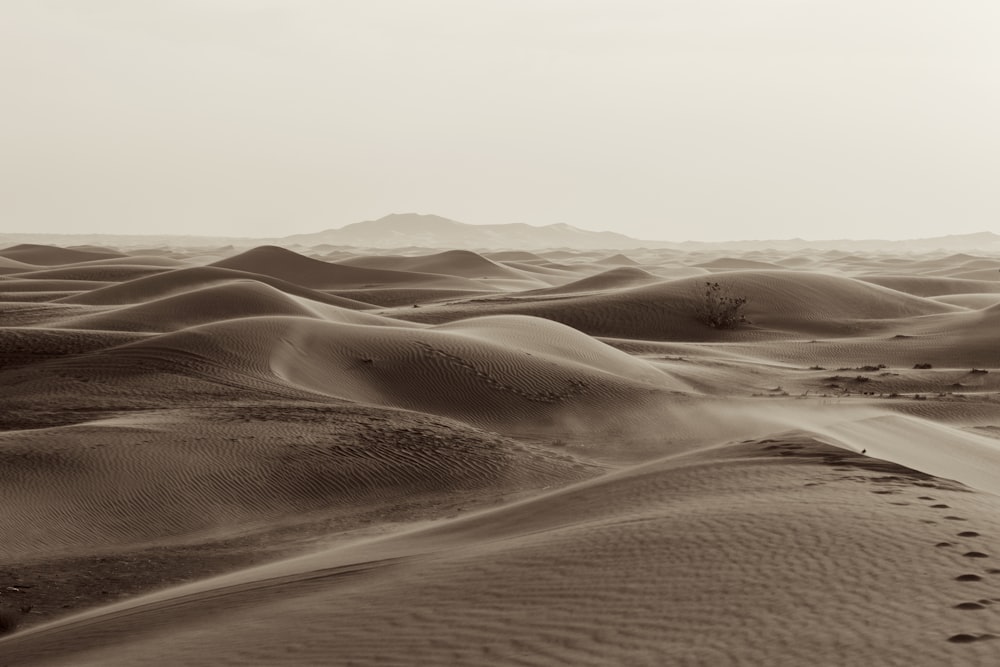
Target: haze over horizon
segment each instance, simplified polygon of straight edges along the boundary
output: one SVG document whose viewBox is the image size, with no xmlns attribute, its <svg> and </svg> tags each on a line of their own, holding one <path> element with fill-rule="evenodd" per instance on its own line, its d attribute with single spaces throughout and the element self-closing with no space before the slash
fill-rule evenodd
<svg viewBox="0 0 1000 667">
<path fill-rule="evenodd" d="M 652 240 L 815 239 L 907 239 L 997 230 L 1000 205 L 992 190 L 1000 175 L 1000 143 L 994 119 L 1000 115 L 1000 87 L 993 76 L 1000 61 L 1000 6 L 983 1 L 950 6 L 924 1 L 901 5 L 885 1 L 793 4 L 780 0 L 705 3 L 524 1 L 487 5 L 441 0 L 322 3 L 315 0 L 214 0 L 140 3 L 16 0 L 6 3 L 0 30 L 0 63 L 8 92 L 0 137 L 6 158 L 0 170 L 0 232 L 204 235 L 262 237 L 314 232 L 409 210 L 438 214 L 470 224 L 561 224 Z"/>
</svg>

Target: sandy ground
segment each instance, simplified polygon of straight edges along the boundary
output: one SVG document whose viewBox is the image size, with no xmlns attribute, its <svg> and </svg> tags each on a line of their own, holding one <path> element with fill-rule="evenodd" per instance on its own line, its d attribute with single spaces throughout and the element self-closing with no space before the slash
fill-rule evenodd
<svg viewBox="0 0 1000 667">
<path fill-rule="evenodd" d="M 298 664 L 994 665 L 1000 637 L 1000 277 L 1000 258 L 969 255 L 751 252 L 726 256 L 673 251 L 427 252 L 303 251 L 264 247 L 220 257 L 215 249 L 62 248 L 25 245 L 0 250 L 0 648 L 0 665 Z M 717 329 L 698 320 L 707 282 L 747 299 L 739 327 Z"/>
</svg>

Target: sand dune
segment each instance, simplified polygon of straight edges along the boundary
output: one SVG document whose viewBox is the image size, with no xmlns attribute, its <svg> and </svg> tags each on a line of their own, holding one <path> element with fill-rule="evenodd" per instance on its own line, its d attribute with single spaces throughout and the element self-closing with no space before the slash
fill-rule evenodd
<svg viewBox="0 0 1000 667">
<path fill-rule="evenodd" d="M 617 253 L 615 254 L 601 259 L 595 260 L 595 264 L 601 264 L 615 266 L 638 266 L 640 262 L 637 262 L 631 258 L 621 253 Z"/>
<path fill-rule="evenodd" d="M 660 281 L 663 279 L 639 268 L 623 266 L 624 267 L 615 268 L 556 287 L 533 291 L 529 293 L 533 295 L 599 292 L 631 287 Z"/>
<path fill-rule="evenodd" d="M 0 330 L 0 369 L 7 370 L 59 358 L 75 356 L 120 345 L 140 339 L 140 335 L 117 332 L 95 332 L 3 326 Z"/>
<path fill-rule="evenodd" d="M 860 278 L 866 282 L 880 285 L 894 290 L 925 297 L 948 295 L 986 293 L 1000 293 L 1000 283 L 991 283 L 987 281 L 956 278 L 946 278 L 915 276 L 906 276 L 867 276 Z"/>
<path fill-rule="evenodd" d="M 92 264 L 86 263 L 72 265 L 27 273 L 19 273 L 18 278 L 84 281 L 118 281 L 129 280 L 156 274 L 169 270 L 170 267 L 162 266 L 110 264 Z"/>
<path fill-rule="evenodd" d="M 483 287 L 478 283 L 458 277 L 446 277 L 436 274 L 368 268 L 314 260 L 287 250 L 272 246 L 263 246 L 214 263 L 213 266 L 249 272 L 284 280 L 309 288 L 330 290 L 405 284 L 458 289 L 474 289 Z"/>
<path fill-rule="evenodd" d="M 8 537 L 0 548 L 0 558 L 15 560 L 64 553 L 96 552 L 151 542 L 189 540 L 259 528 L 262 522 L 305 523 L 362 510 L 372 513 L 382 504 L 439 501 L 450 492 L 479 489 L 506 492 L 576 479 L 592 474 L 587 466 L 453 423 L 386 411 L 305 404 L 290 408 L 254 410 L 235 406 L 188 412 L 162 412 L 101 419 L 63 426 L 0 434 L 0 494 L 5 510 L 0 520 L 0 531 Z"/>
<path fill-rule="evenodd" d="M 848 278 L 804 272 L 745 271 L 728 273 L 711 279 L 750 299 L 745 312 L 752 323 L 741 335 L 760 334 L 833 335 L 892 326 L 884 321 L 957 311 L 956 307 Z M 591 335 L 652 340 L 714 340 L 731 333 L 708 329 L 696 319 L 706 280 L 698 276 L 607 293 L 566 298 L 558 301 L 500 300 L 488 303 L 488 310 L 482 302 L 414 313 L 398 313 L 406 319 L 437 322 L 490 313 L 513 313 L 530 315 L 558 321 Z"/>
<path fill-rule="evenodd" d="M 290 295 L 340 307 L 359 310 L 371 308 L 371 304 L 327 294 L 264 275 L 214 267 L 192 267 L 128 281 L 91 292 L 59 300 L 65 303 L 93 305 L 116 305 L 135 304 L 150 300 L 184 293 L 194 289 L 199 289 L 217 284 L 240 280 L 253 280 L 275 288 Z"/>
<path fill-rule="evenodd" d="M 116 284 L 112 281 L 102 280 L 79 280 L 68 278 L 52 278 L 35 275 L 17 274 L 11 278 L 0 282 L 0 290 L 7 293 L 40 292 L 87 292 Z"/>
<path fill-rule="evenodd" d="M 516 430 L 518 424 L 532 424 L 534 428 L 613 427 L 635 407 L 666 392 L 689 388 L 656 368 L 558 324 L 526 318 L 491 318 L 431 329 L 338 322 L 300 317 L 255 317 L 227 321 L 187 329 L 65 361 L 0 378 L 17 394 L 45 400 L 61 388 L 59 378 L 86 379 L 90 400 L 128 395 L 147 396 L 150 404 L 198 391 L 189 380 L 225 387 L 241 387 L 250 392 L 272 392 L 288 397 L 320 396 L 364 404 L 408 409 L 459 419 L 475 425 Z M 107 318 L 120 330 L 137 329 L 148 309 L 101 317 L 80 318 L 94 328 L 110 328 Z M 173 303 L 153 305 L 170 327 Z M 83 328 L 78 321 L 69 320 L 64 326 Z M 165 379 L 165 370 L 178 377 Z"/>
<path fill-rule="evenodd" d="M 0 642 L 7 655 L 23 664 L 136 664 L 150 660 L 188 664 L 296 664 L 332 661 L 348 664 L 495 664 L 499 663 L 658 664 L 666 655 L 677 664 L 804 664 L 821 655 L 835 655 L 842 664 L 984 664 L 992 653 L 990 642 L 973 641 L 991 634 L 990 612 L 969 612 L 960 606 L 992 595 L 988 566 L 962 554 L 994 553 L 998 503 L 992 496 L 975 496 L 899 467 L 881 464 L 800 438 L 774 444 L 753 444 L 647 465 L 498 510 L 380 540 L 368 541 L 162 593 Z M 789 504 L 789 493 L 809 500 Z"/>
<path fill-rule="evenodd" d="M 438 252 L 406 247 L 385 255 L 338 247 L 152 248 L 14 246 L 0 256 L 0 665 L 305 664 L 991 665 L 995 662 L 1000 541 L 1000 292 L 996 258 L 968 254 L 819 251 L 675 249 Z M 713 328 L 698 317 L 711 283 L 747 300 L 735 328 Z"/>
<path fill-rule="evenodd" d="M 537 254 L 525 251 L 500 251 L 498 252 L 492 252 L 484 253 L 484 257 L 496 262 L 506 262 L 510 261 L 519 262 L 524 262 L 545 261 L 544 258 Z"/>
<path fill-rule="evenodd" d="M 932 297 L 937 301 L 970 309 L 976 310 L 995 305 L 1000 302 L 1000 293 L 994 292 L 992 293 L 982 293 L 954 294 L 936 297 Z"/>
<path fill-rule="evenodd" d="M 189 261 L 171 256 L 169 251 L 165 254 L 147 254 L 152 251 L 131 251 L 125 256 L 91 260 L 76 263 L 75 266 L 118 266 L 122 265 L 175 268 L 189 265 Z"/>
<path fill-rule="evenodd" d="M 125 254 L 105 249 L 63 248 L 59 247 L 33 244 L 20 244 L 0 250 L 0 256 L 26 264 L 40 266 L 47 266 L 60 265 L 99 259 L 104 259 L 124 257 Z"/>
<path fill-rule="evenodd" d="M 36 266 L 8 258 L 0 254 L 0 275 L 8 275 L 20 272 L 36 270 L 38 266 Z"/>
<path fill-rule="evenodd" d="M 742 258 L 723 257 L 694 265 L 697 267 L 718 271 L 753 270 L 753 269 L 770 270 L 782 269 L 783 267 L 777 264 Z"/>
<path fill-rule="evenodd" d="M 377 269 L 459 276 L 469 278 L 500 278 L 521 279 L 523 275 L 483 256 L 470 251 L 454 250 L 429 255 L 412 257 L 389 255 L 391 256 L 364 256 L 341 261 L 341 265 L 356 266 Z"/>
<path fill-rule="evenodd" d="M 51 327 L 77 329 L 95 329 L 117 331 L 168 332 L 208 323 L 241 318 L 265 316 L 286 316 L 315 317 L 337 322 L 400 326 L 400 322 L 287 294 L 274 287 L 252 280 L 238 280 L 213 285 L 127 307 L 67 319 L 50 323 Z"/>
<path fill-rule="evenodd" d="M 579 277 L 579 271 L 571 271 L 567 269 L 554 267 L 545 262 L 533 263 L 510 261 L 505 261 L 504 265 L 517 270 L 531 274 L 538 274 L 542 276 L 547 276 L 560 278 L 563 280 L 573 280 Z"/>
<path fill-rule="evenodd" d="M 954 279 L 977 280 L 992 282 L 996 282 L 1000 281 L 1000 270 L 995 268 L 990 268 L 967 271 L 962 271 L 951 274 Z"/>
</svg>

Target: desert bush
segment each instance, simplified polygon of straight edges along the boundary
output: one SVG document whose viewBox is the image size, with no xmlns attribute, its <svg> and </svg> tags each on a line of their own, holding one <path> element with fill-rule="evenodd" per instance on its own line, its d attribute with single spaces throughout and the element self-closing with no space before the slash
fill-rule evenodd
<svg viewBox="0 0 1000 667">
<path fill-rule="evenodd" d="M 717 282 L 706 282 L 696 306 L 696 318 L 703 323 L 716 329 L 734 329 L 749 322 L 741 312 L 748 301 L 746 297 L 733 295 L 728 289 Z"/>
</svg>

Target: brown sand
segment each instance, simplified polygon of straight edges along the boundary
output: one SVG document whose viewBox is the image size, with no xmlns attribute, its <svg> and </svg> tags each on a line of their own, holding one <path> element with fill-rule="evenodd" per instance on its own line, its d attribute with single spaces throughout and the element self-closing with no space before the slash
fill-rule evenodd
<svg viewBox="0 0 1000 667">
<path fill-rule="evenodd" d="M 23 244 L 0 251 L 0 611 L 20 631 L 0 635 L 0 665 L 292 664 L 993 665 L 1000 641 L 1000 527 L 1000 292 L 996 258 L 942 254 L 896 256 L 833 251 L 808 254 L 655 251 L 427 252 L 375 255 L 332 248 L 290 250 L 58 248 Z M 708 281 L 747 298 L 746 322 L 734 329 L 712 329 L 696 317 Z"/>
</svg>

